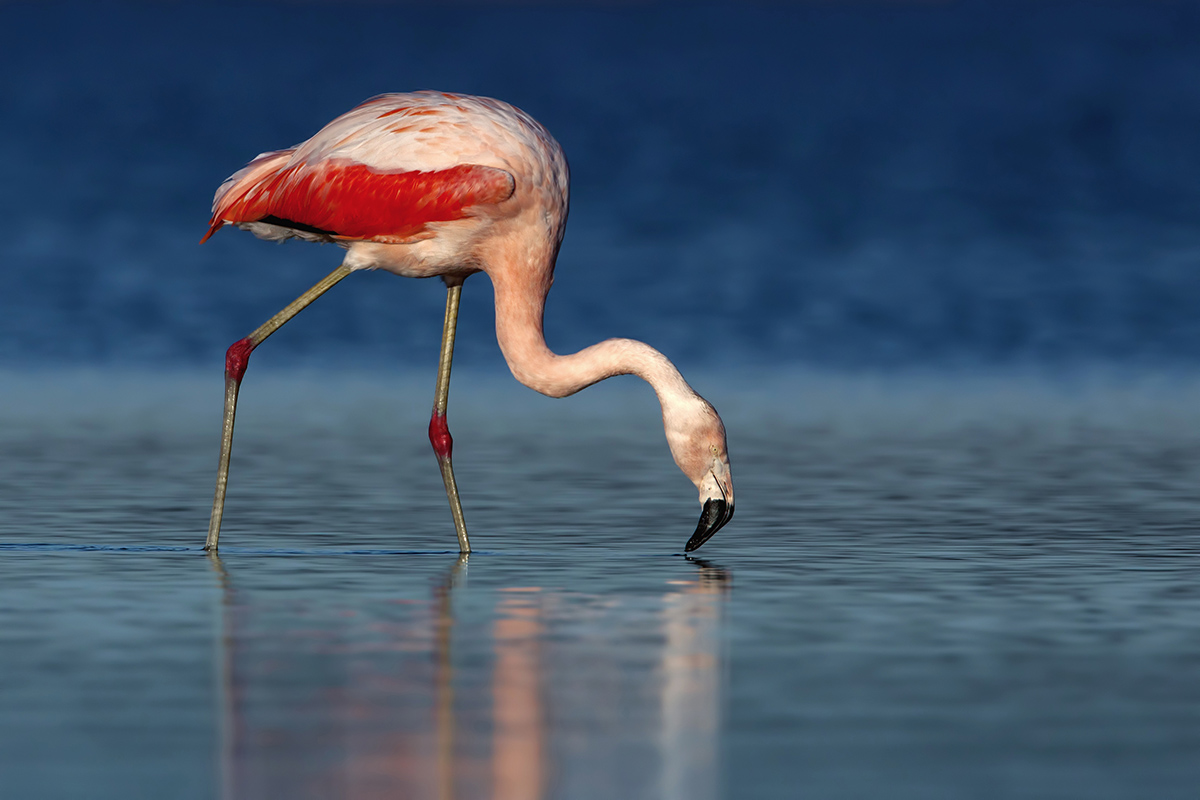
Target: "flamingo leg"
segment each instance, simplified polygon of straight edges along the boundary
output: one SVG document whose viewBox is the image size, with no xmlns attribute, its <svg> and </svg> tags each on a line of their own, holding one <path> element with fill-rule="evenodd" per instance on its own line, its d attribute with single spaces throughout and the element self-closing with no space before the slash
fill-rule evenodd
<svg viewBox="0 0 1200 800">
<path fill-rule="evenodd" d="M 444 277 L 447 287 L 447 302 L 434 405 L 429 427 L 429 437 L 438 460 L 447 494 L 462 554 L 471 551 L 460 500 L 452 467 L 451 454 L 453 441 L 448 429 L 446 417 L 450 377 L 457 319 L 463 278 Z"/>
<path fill-rule="evenodd" d="M 226 387 L 220 459 L 216 487 L 205 550 L 212 552 L 217 550 L 226 494 L 236 406 L 239 389 L 252 351 L 263 341 L 316 299 L 350 274 L 351 269 L 343 264 L 245 338 L 234 343 L 227 352 L 225 374 Z"/>
</svg>

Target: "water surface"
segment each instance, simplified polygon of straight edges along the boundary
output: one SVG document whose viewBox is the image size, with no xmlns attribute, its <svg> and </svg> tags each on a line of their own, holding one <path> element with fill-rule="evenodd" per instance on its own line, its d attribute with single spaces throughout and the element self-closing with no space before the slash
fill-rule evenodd
<svg viewBox="0 0 1200 800">
<path fill-rule="evenodd" d="M 1042 379 L 796 379 L 753 397 L 719 382 L 706 389 L 727 415 L 738 494 L 737 517 L 690 561 L 680 554 L 698 513 L 694 492 L 670 462 L 650 391 L 631 381 L 558 403 L 467 375 L 456 379 L 451 418 L 464 503 L 477 553 L 461 562 L 424 429 L 428 386 L 345 376 L 250 378 L 240 421 L 220 560 L 200 552 L 216 457 L 219 380 L 9 376 L 0 468 L 0 794 L 17 797 L 501 797 L 540 798 L 1013 797 L 1191 797 L 1200 775 L 1200 561 L 1200 434 L 1196 384 L 1185 380 L 1108 380 L 1072 390 Z"/>
</svg>

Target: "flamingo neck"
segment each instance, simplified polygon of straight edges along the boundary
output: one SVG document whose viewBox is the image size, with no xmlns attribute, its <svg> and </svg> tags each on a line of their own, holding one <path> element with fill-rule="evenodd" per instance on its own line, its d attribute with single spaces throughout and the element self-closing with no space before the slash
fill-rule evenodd
<svg viewBox="0 0 1200 800">
<path fill-rule="evenodd" d="M 538 286 L 528 286 L 525 281 L 513 281 L 494 275 L 497 339 L 508 364 L 518 381 L 537 392 L 553 397 L 565 397 L 612 376 L 630 374 L 639 376 L 654 388 L 665 414 L 673 399 L 694 397 L 695 393 L 672 363 L 662 353 L 639 341 L 627 339 L 609 339 L 569 355 L 554 354 L 546 344 L 543 332 L 543 312 L 550 281 Z"/>
</svg>

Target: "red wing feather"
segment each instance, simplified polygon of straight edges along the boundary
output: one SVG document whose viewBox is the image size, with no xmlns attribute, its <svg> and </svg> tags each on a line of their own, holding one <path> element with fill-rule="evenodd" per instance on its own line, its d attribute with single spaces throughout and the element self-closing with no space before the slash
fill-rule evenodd
<svg viewBox="0 0 1200 800">
<path fill-rule="evenodd" d="M 512 176 L 504 170 L 476 165 L 461 165 L 439 171 L 380 172 L 355 162 L 324 162 L 311 167 L 303 164 L 262 174 L 258 169 L 233 185 L 216 201 L 210 229 L 204 240 L 225 223 L 251 222 L 271 217 L 302 224 L 347 240 L 401 241 L 420 233 L 427 223 L 462 219 L 472 206 L 499 203 L 511 196 L 515 188 Z"/>
</svg>

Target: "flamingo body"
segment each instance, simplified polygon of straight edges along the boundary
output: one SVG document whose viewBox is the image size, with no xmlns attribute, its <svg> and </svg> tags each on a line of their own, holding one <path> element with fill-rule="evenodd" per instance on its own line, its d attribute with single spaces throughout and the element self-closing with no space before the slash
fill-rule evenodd
<svg viewBox="0 0 1200 800">
<path fill-rule="evenodd" d="M 270 240 L 294 238 L 334 242 L 347 249 L 344 269 L 384 269 L 406 277 L 442 276 L 453 287 L 475 271 L 487 272 L 495 287 L 497 340 L 514 375 L 529 388 L 560 398 L 613 375 L 636 374 L 652 385 L 662 406 L 665 433 L 676 463 L 698 488 L 706 509 L 687 549 L 696 549 L 732 517 L 733 491 L 723 424 L 713 407 L 695 393 L 665 356 L 639 341 L 613 338 L 565 357 L 549 351 L 542 332 L 542 315 L 567 217 L 569 174 L 563 150 L 545 128 L 520 110 L 495 99 L 431 92 L 376 96 L 328 124 L 311 139 L 293 148 L 263 154 L 225 181 L 216 193 L 207 238 L 228 222 Z M 436 452 L 449 458 L 450 441 L 439 377 L 440 413 L 436 408 L 429 433 Z M 269 332 L 237 343 L 235 379 L 239 382 L 250 352 Z M 287 315 L 284 321 L 318 295 L 313 295 Z"/>
<path fill-rule="evenodd" d="M 282 228 L 342 241 L 363 240 L 393 244 L 411 243 L 426 233 L 428 224 L 462 219 L 474 205 L 499 203 L 513 194 L 512 176 L 500 170 L 470 165 L 429 172 L 381 173 L 360 162 L 321 162 L 313 168 L 303 164 L 270 170 L 258 181 L 243 181 L 224 196 L 209 235 L 227 221 L 249 225 L 267 219 L 278 220 Z M 267 159 L 277 164 L 284 160 L 273 154 Z"/>
<path fill-rule="evenodd" d="M 227 222 L 267 239 L 299 238 L 335 242 L 352 251 L 347 263 L 352 269 L 382 268 L 410 278 L 478 271 L 476 247 L 491 223 L 516 216 L 522 209 L 537 205 L 549 211 L 546 221 L 558 229 L 551 232 L 556 252 L 567 214 L 569 180 L 566 160 L 558 144 L 540 124 L 513 107 L 492 99 L 427 91 L 376 96 L 331 122 L 309 140 L 290 149 L 262 154 L 223 183 L 216 195 L 207 238 Z M 403 249 L 378 245 L 407 245 Z M 525 179 L 517 187 L 516 175 Z"/>
</svg>

